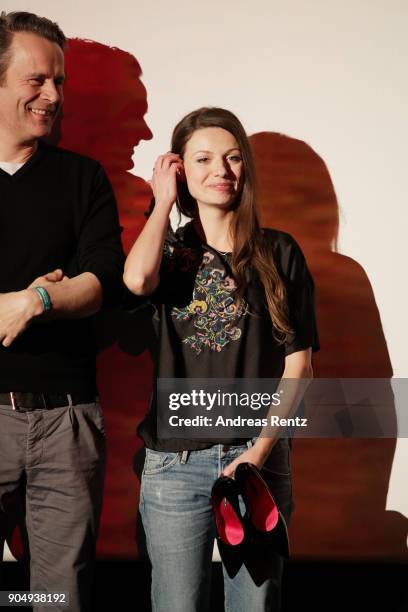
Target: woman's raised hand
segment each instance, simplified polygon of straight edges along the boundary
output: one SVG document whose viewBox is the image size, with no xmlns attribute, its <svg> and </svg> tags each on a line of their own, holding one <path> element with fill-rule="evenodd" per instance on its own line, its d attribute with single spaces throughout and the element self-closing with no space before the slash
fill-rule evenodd
<svg viewBox="0 0 408 612">
<path fill-rule="evenodd" d="M 181 157 L 177 154 L 169 152 L 158 157 L 154 165 L 152 178 L 149 182 L 152 188 L 155 199 L 156 206 L 165 207 L 170 209 L 176 200 L 177 196 L 177 172 L 183 170 L 183 162 Z"/>
</svg>

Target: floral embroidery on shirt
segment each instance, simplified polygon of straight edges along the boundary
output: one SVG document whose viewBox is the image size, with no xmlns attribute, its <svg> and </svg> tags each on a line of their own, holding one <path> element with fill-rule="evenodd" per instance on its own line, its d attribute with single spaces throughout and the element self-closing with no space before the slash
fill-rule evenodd
<svg viewBox="0 0 408 612">
<path fill-rule="evenodd" d="M 209 252 L 205 252 L 196 276 L 192 299 L 189 305 L 183 308 L 172 308 L 172 316 L 181 321 L 193 320 L 195 333 L 183 339 L 183 343 L 187 343 L 198 355 L 206 347 L 213 351 L 219 352 L 232 341 L 238 340 L 241 336 L 241 329 L 237 328 L 237 323 L 246 313 L 247 307 L 246 302 L 242 299 L 235 301 L 233 295 L 236 289 L 236 284 L 223 268 L 213 268 L 209 265 L 214 259 L 214 255 Z"/>
</svg>

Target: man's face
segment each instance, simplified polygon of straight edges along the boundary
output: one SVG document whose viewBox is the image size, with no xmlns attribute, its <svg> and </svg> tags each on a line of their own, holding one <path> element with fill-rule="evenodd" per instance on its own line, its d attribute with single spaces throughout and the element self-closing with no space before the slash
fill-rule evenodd
<svg viewBox="0 0 408 612">
<path fill-rule="evenodd" d="M 10 50 L 11 56 L 9 64 L 0 88 L 0 133 L 14 144 L 18 145 L 29 144 L 41 137 L 47 136 L 50 132 L 57 113 L 63 101 L 62 87 L 64 79 L 64 57 L 63 52 L 57 44 L 34 34 L 25 32 L 14 33 Z"/>
</svg>

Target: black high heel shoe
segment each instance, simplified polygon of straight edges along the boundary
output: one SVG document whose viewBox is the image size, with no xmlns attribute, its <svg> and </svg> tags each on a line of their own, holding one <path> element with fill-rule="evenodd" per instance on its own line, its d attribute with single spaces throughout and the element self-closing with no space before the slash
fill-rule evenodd
<svg viewBox="0 0 408 612">
<path fill-rule="evenodd" d="M 268 486 L 257 467 L 250 463 L 240 463 L 235 472 L 235 477 L 236 483 L 242 495 L 246 508 L 246 515 L 251 535 L 251 548 L 256 547 L 257 541 L 266 550 L 276 553 L 286 558 L 289 558 L 289 546 L 288 533 L 285 519 L 279 510 Z"/>
<path fill-rule="evenodd" d="M 237 573 L 242 565 L 246 548 L 247 532 L 246 520 L 241 514 L 239 503 L 239 490 L 234 479 L 224 476 L 220 476 L 213 485 L 211 494 L 213 510 L 215 515 L 217 544 L 222 561 L 230 577 L 234 577 Z"/>
</svg>

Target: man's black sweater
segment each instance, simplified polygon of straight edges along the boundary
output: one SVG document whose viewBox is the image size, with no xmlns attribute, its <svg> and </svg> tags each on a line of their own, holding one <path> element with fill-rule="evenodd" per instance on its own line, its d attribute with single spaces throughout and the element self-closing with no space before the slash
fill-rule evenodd
<svg viewBox="0 0 408 612">
<path fill-rule="evenodd" d="M 59 268 L 70 278 L 86 271 L 95 274 L 102 286 L 105 300 L 110 299 L 119 288 L 123 265 L 123 255 L 120 240 L 120 229 L 114 196 L 106 175 L 99 163 L 83 156 L 41 143 L 36 152 L 13 176 L 0 169 L 0 294 L 25 289 L 38 277 Z M 35 392 L 95 392 L 95 345 L 90 318 L 80 319 L 60 319 L 46 323 L 34 322 L 8 349 L 0 345 L 0 392 L 20 391 Z"/>
</svg>

